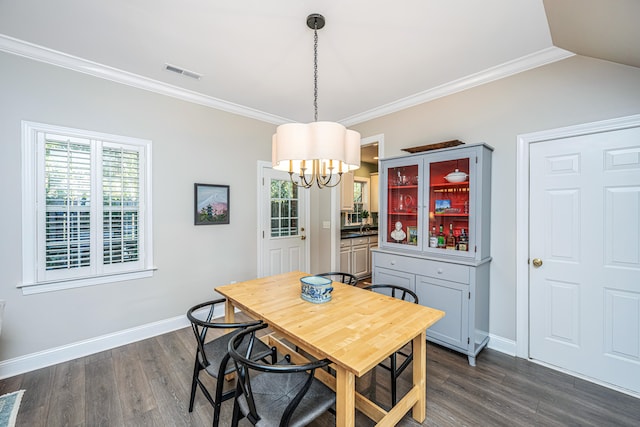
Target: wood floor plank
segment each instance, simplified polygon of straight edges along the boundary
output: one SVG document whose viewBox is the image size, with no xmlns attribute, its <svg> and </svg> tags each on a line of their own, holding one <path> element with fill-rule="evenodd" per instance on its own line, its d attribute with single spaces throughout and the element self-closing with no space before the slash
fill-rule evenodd
<svg viewBox="0 0 640 427">
<path fill-rule="evenodd" d="M 24 374 L 21 388 L 25 390 L 16 422 L 22 425 L 32 427 L 45 426 L 50 402 L 50 397 L 53 389 L 53 380 L 54 366 L 45 368 L 30 372 Z"/>
<path fill-rule="evenodd" d="M 125 420 L 145 419 L 144 415 L 156 408 L 156 403 L 153 397 L 145 371 L 137 352 L 131 351 L 124 346 L 114 350 L 112 354 L 119 401 L 122 408 L 122 415 Z"/>
<path fill-rule="evenodd" d="M 54 382 L 53 388 L 55 391 L 51 396 L 47 417 L 48 425 L 65 426 L 81 426 L 85 425 L 85 365 L 84 360 L 78 359 L 56 365 L 54 371 Z"/>
<path fill-rule="evenodd" d="M 109 356 L 102 358 L 91 358 L 91 362 L 85 364 L 85 415 L 86 425 L 98 427 L 103 426 L 123 425 L 122 408 L 118 394 L 118 386 L 115 376 L 115 370 L 110 351 Z"/>
</svg>

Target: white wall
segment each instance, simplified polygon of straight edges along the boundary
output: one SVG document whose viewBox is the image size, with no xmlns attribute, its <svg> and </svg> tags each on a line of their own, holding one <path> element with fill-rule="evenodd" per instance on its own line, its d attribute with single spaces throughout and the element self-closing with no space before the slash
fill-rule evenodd
<svg viewBox="0 0 640 427">
<path fill-rule="evenodd" d="M 270 146 L 274 125 L 211 109 L 0 52 L 0 200 L 3 206 L 0 223 L 0 300 L 7 300 L 0 342 L 0 362 L 9 359 L 185 314 L 189 306 L 212 297 L 215 285 L 256 277 L 256 161 L 270 159 Z M 153 193 L 155 273 L 153 278 L 26 296 L 15 286 L 21 281 L 21 119 L 153 140 Z M 193 226 L 193 186 L 194 182 L 230 185 L 230 225 Z"/>
<path fill-rule="evenodd" d="M 427 103 L 352 127 L 364 136 L 385 133 L 384 158 L 406 154 L 400 149 L 456 139 L 469 143 L 485 142 L 494 147 L 492 176 L 491 287 L 490 334 L 514 341 L 516 337 L 516 272 L 515 245 L 517 237 L 515 233 L 516 185 L 516 136 L 521 134 L 640 113 L 640 69 L 589 58 L 577 56 Z"/>
</svg>

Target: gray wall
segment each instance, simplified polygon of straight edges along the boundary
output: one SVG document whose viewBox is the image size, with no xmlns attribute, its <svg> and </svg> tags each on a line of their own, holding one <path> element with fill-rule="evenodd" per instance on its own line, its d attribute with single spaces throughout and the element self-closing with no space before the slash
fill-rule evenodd
<svg viewBox="0 0 640 427">
<path fill-rule="evenodd" d="M 436 100 L 351 127 L 364 137 L 384 133 L 384 158 L 406 154 L 400 149 L 456 139 L 469 143 L 485 142 L 494 147 L 492 176 L 491 273 L 491 300 L 490 333 L 511 340 L 516 339 L 516 267 L 515 250 L 516 238 L 516 135 L 640 113 L 640 69 L 589 58 L 577 56 L 571 58 Z"/>
<path fill-rule="evenodd" d="M 192 305 L 211 298 L 214 286 L 256 277 L 256 214 L 257 160 L 270 160 L 273 125 L 167 97 L 0 52 L 0 182 L 0 199 L 5 207 L 2 211 L 0 225 L 0 299 L 7 300 L 0 344 L 0 361 L 181 315 Z M 21 119 L 153 140 L 153 207 L 155 263 L 158 269 L 153 278 L 25 296 L 16 287 L 21 278 Z M 194 182 L 230 185 L 230 225 L 193 226 L 193 186 Z"/>
</svg>

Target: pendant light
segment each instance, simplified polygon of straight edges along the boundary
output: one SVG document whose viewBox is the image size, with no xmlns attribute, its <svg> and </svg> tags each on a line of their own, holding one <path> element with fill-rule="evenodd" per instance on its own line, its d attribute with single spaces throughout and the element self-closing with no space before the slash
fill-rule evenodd
<svg viewBox="0 0 640 427">
<path fill-rule="evenodd" d="M 292 183 L 298 187 L 309 188 L 315 184 L 320 188 L 333 187 L 339 184 L 343 173 L 358 169 L 360 165 L 360 133 L 346 129 L 343 125 L 334 122 L 318 121 L 318 108 L 317 104 L 318 92 L 318 56 L 317 52 L 318 40 L 317 30 L 322 29 L 325 24 L 325 18 L 319 14 L 312 14 L 307 17 L 307 26 L 314 31 L 314 122 L 306 124 L 300 123 L 291 123 L 278 126 L 272 138 L 272 165 L 274 169 L 288 172 Z"/>
</svg>

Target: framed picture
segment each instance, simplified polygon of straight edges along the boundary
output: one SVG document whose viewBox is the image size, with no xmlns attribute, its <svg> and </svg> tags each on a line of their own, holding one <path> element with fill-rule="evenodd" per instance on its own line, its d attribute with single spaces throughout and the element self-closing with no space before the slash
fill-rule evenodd
<svg viewBox="0 0 640 427">
<path fill-rule="evenodd" d="M 417 245 L 418 239 L 418 235 L 417 226 L 409 226 L 407 227 L 408 239 L 408 244 L 413 245 Z"/>
<path fill-rule="evenodd" d="M 201 225 L 229 224 L 229 185 L 216 185 L 196 183 L 194 186 L 194 225 Z"/>
<path fill-rule="evenodd" d="M 444 200 L 435 200 L 435 213 L 442 213 L 446 212 L 446 210 L 451 208 L 451 204 L 450 200 L 446 199 L 442 199 Z"/>
</svg>

